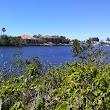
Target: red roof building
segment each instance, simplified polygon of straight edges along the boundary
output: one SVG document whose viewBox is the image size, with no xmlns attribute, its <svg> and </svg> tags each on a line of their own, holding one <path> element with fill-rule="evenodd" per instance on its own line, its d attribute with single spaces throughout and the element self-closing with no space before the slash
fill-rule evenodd
<svg viewBox="0 0 110 110">
<path fill-rule="evenodd" d="M 33 37 L 28 35 L 22 35 L 21 38 L 24 39 L 37 39 Z"/>
<path fill-rule="evenodd" d="M 23 35 L 19 37 L 24 40 L 25 43 L 30 44 L 36 44 L 38 41 L 38 39 L 28 35 Z"/>
</svg>

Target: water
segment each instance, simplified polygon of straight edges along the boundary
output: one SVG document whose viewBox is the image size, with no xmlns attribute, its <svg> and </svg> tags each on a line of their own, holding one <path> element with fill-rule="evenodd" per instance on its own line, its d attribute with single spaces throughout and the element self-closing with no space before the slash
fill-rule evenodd
<svg viewBox="0 0 110 110">
<path fill-rule="evenodd" d="M 70 50 L 72 50 L 72 46 L 27 46 L 23 47 L 19 47 L 20 52 L 22 52 L 21 60 L 22 59 L 29 59 L 33 56 L 37 56 L 39 57 L 41 62 L 43 63 L 47 63 L 48 62 L 52 64 L 57 64 L 57 65 L 62 63 L 63 65 L 66 62 L 72 62 L 73 60 L 73 52 Z M 3 64 L 5 62 L 9 62 L 13 60 L 14 60 L 13 54 L 16 52 L 17 52 L 17 47 L 0 47 L 0 64 Z"/>
<path fill-rule="evenodd" d="M 74 62 L 72 61 L 77 60 L 72 57 L 73 56 L 72 47 L 73 46 L 26 46 L 22 47 L 19 47 L 20 52 L 22 52 L 21 60 L 22 59 L 29 59 L 33 56 L 38 56 L 40 59 L 41 63 L 46 63 L 48 62 L 52 64 L 56 64 L 58 65 L 62 63 L 63 64 L 67 62 Z M 15 59 L 13 55 L 13 54 L 17 52 L 17 47 L 0 47 L 0 65 L 1 65 L 5 62 L 9 62 Z M 110 51 L 110 46 L 103 46 L 103 49 L 106 51 Z M 110 55 L 109 58 L 108 60 L 110 60 Z"/>
</svg>

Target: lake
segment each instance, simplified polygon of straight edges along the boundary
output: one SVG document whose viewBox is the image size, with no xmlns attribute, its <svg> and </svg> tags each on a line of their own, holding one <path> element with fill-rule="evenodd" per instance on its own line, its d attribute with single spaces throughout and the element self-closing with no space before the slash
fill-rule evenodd
<svg viewBox="0 0 110 110">
<path fill-rule="evenodd" d="M 72 61 L 77 60 L 72 57 L 73 56 L 72 47 L 73 46 L 26 46 L 22 47 L 19 47 L 20 52 L 22 52 L 21 60 L 22 58 L 22 60 L 26 59 L 30 59 L 33 56 L 38 56 L 40 58 L 40 62 L 42 63 L 46 63 L 48 62 L 52 64 L 52 65 L 56 64 L 58 65 L 62 63 L 63 64 L 67 62 L 74 62 Z M 13 60 L 15 60 L 14 55 L 13 57 L 14 53 L 18 52 L 17 51 L 17 47 L 0 47 L 0 65 L 1 65 L 5 62 L 9 62 Z M 110 51 L 110 46 L 103 46 L 103 49 L 106 51 Z M 109 60 L 110 63 L 110 55 L 108 60 Z"/>
<path fill-rule="evenodd" d="M 58 65 L 62 63 L 63 65 L 66 62 L 72 62 L 73 60 L 73 52 L 70 50 L 72 50 L 72 46 L 25 46 L 23 47 L 19 47 L 20 52 L 22 52 L 21 60 L 22 59 L 29 59 L 33 56 L 38 56 L 40 59 L 41 63 L 46 63 L 48 62 L 52 64 L 56 64 Z M 4 63 L 5 62 L 9 62 L 15 59 L 13 55 L 14 55 L 15 52 L 17 52 L 17 47 L 0 47 L 0 65 Z"/>
</svg>

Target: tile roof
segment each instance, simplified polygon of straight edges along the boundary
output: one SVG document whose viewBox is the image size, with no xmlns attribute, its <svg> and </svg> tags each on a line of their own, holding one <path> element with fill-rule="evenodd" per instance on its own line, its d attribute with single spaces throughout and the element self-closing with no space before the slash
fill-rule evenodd
<svg viewBox="0 0 110 110">
<path fill-rule="evenodd" d="M 28 35 L 22 35 L 21 38 L 24 39 L 37 39 L 33 37 Z"/>
</svg>

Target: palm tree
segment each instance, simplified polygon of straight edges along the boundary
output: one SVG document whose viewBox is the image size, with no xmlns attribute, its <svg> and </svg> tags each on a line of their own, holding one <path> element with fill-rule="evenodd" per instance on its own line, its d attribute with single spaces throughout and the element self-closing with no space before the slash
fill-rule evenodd
<svg viewBox="0 0 110 110">
<path fill-rule="evenodd" d="M 6 32 L 6 28 L 3 27 L 1 30 L 3 33 Z"/>
</svg>

